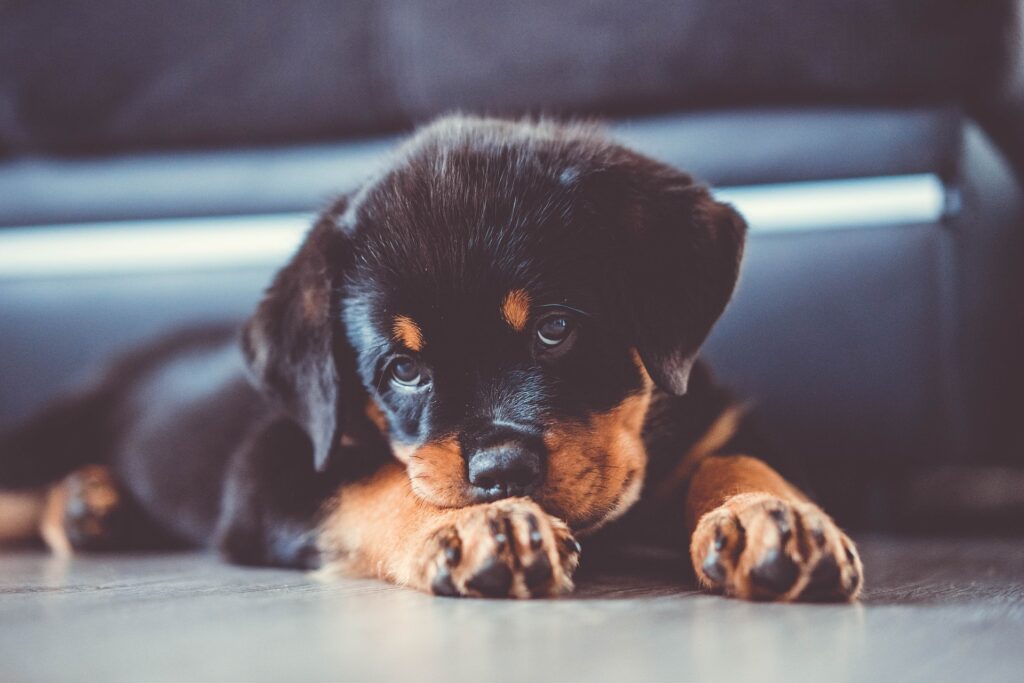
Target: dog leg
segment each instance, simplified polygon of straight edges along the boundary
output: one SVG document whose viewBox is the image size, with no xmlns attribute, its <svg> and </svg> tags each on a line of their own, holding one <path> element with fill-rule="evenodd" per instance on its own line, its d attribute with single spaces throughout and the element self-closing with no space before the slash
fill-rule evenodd
<svg viewBox="0 0 1024 683">
<path fill-rule="evenodd" d="M 560 594 L 572 590 L 572 575 L 578 563 L 579 546 L 563 522 L 547 514 L 534 502 L 524 498 L 513 498 L 461 508 L 436 508 L 415 497 L 405 468 L 396 463 L 387 465 L 369 479 L 342 488 L 335 507 L 325 519 L 319 543 L 329 561 L 326 570 L 370 575 L 439 595 L 528 598 Z"/>
<path fill-rule="evenodd" d="M 862 585 L 863 569 L 854 544 L 822 510 L 765 463 L 750 456 L 716 456 L 704 458 L 693 472 L 686 502 L 686 514 L 691 534 L 690 552 L 697 578 L 705 588 L 745 599 L 790 601 L 795 600 L 846 601 L 856 599 Z"/>
<path fill-rule="evenodd" d="M 315 569 L 321 565 L 315 533 L 323 504 L 337 487 L 336 477 L 315 472 L 311 445 L 303 430 L 290 419 L 276 419 L 266 424 L 235 452 L 229 462 L 221 502 L 221 512 L 214 535 L 214 544 L 229 562 L 246 565 L 266 565 L 302 569 Z"/>
<path fill-rule="evenodd" d="M 42 517 L 46 502 L 46 493 L 39 491 L 0 491 L 0 546 L 7 544 L 14 544 L 38 538 L 40 521 Z"/>
<path fill-rule="evenodd" d="M 98 551 L 168 547 L 174 545 L 170 538 L 156 526 L 118 484 L 107 467 L 93 465 L 80 468 L 49 489 L 45 496 L 38 528 L 39 535 L 54 554 L 65 555 L 77 551 Z"/>
</svg>

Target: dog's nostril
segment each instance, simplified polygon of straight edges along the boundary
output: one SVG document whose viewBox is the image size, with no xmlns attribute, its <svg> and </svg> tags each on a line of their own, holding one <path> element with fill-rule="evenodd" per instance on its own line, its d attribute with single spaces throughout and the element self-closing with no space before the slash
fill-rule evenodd
<svg viewBox="0 0 1024 683">
<path fill-rule="evenodd" d="M 525 449 L 514 447 L 505 447 L 483 451 L 474 455 L 468 465 L 468 479 L 472 485 L 485 491 L 507 495 L 523 495 L 530 492 L 536 485 L 540 477 L 540 460 L 537 454 Z"/>
</svg>

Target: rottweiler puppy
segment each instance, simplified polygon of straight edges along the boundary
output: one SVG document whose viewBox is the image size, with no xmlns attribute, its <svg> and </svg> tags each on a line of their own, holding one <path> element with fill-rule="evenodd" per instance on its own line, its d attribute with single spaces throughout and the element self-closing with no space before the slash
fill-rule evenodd
<svg viewBox="0 0 1024 683">
<path fill-rule="evenodd" d="M 681 172 L 617 144 L 592 125 L 456 117 L 439 119 L 404 143 L 384 170 L 324 212 L 243 328 L 193 330 L 123 358 L 95 385 L 53 405 L 3 439 L 0 457 L 8 536 L 15 534 L 18 501 L 24 527 L 37 523 L 53 548 L 128 548 L 174 542 L 217 547 L 230 562 L 357 572 L 446 596 L 540 597 L 570 592 L 583 541 L 653 538 L 689 550 L 697 580 L 707 589 L 750 600 L 855 599 L 864 575 L 854 544 L 823 511 L 763 460 L 748 419 L 696 360 L 701 344 L 733 295 L 747 229 L 740 215 Z"/>
</svg>

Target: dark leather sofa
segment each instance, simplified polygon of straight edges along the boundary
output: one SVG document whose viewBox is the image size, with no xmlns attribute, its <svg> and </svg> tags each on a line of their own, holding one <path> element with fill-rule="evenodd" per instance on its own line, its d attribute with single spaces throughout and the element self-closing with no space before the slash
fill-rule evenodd
<svg viewBox="0 0 1024 683">
<path fill-rule="evenodd" d="M 928 216 L 833 217 L 793 224 L 755 220 L 739 292 L 705 349 L 719 374 L 757 405 L 771 439 L 805 463 L 825 493 L 846 501 L 849 518 L 882 519 L 907 471 L 945 463 L 1024 465 L 1024 302 L 1024 203 L 1016 170 L 1024 169 L 1024 77 L 1020 76 L 1021 6 L 1016 2 L 785 0 L 490 3 L 461 0 L 373 2 L 111 2 L 101 4 L 14 1 L 0 6 L 0 425 L 11 424 L 59 390 L 80 381 L 109 352 L 185 323 L 247 314 L 273 270 L 275 260 L 192 262 L 103 273 L 47 261 L 35 272 L 4 260 L 3 250 L 28 233 L 58 253 L 68 230 L 98 231 L 96 223 L 115 221 L 119 236 L 154 226 L 139 220 L 289 214 L 312 211 L 368 174 L 396 134 L 446 111 L 599 117 L 625 140 L 747 199 L 757 187 L 819 191 L 829 180 L 931 178 L 941 205 Z M 244 222 L 223 249 L 229 251 L 246 241 Z M 119 249 L 107 224 L 103 250 Z"/>
</svg>

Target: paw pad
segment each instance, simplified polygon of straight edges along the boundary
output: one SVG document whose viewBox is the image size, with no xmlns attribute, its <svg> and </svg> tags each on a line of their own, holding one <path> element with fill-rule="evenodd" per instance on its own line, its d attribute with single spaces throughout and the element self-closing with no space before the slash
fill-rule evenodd
<svg viewBox="0 0 1024 683">
<path fill-rule="evenodd" d="M 698 577 L 705 587 L 738 597 L 763 600 L 787 600 L 842 601 L 854 599 L 861 588 L 862 567 L 853 544 L 817 506 L 803 502 L 788 502 L 766 494 L 746 494 L 736 496 L 702 517 L 692 539 L 691 554 Z"/>
<path fill-rule="evenodd" d="M 438 558 L 429 563 L 428 570 L 433 572 L 428 584 L 432 593 L 447 596 L 510 597 L 538 597 L 554 595 L 572 590 L 571 576 L 578 563 L 580 548 L 564 523 L 546 514 L 534 502 L 523 499 L 509 499 L 460 511 L 456 521 L 435 533 L 427 548 Z"/>
</svg>

